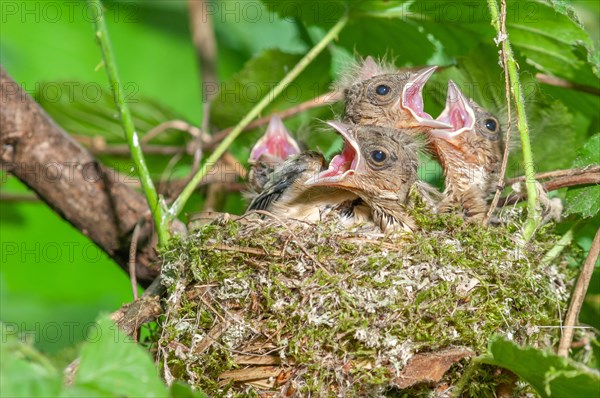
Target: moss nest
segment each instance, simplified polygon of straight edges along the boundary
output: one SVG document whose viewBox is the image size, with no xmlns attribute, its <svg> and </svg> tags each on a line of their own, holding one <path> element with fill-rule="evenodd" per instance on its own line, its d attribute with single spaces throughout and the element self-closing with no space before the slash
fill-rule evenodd
<svg viewBox="0 0 600 398">
<path fill-rule="evenodd" d="M 485 352 L 489 337 L 497 333 L 522 344 L 551 348 L 560 338 L 557 327 L 566 308 L 573 272 L 559 260 L 542 266 L 541 257 L 557 239 L 541 231 L 536 241 L 525 245 L 519 240 L 517 223 L 509 222 L 500 227 L 482 227 L 452 215 L 435 215 L 418 208 L 413 214 L 420 228 L 418 232 L 383 236 L 364 225 L 344 230 L 334 217 L 317 224 L 281 220 L 266 216 L 224 217 L 212 224 L 203 226 L 185 240 L 176 241 L 163 252 L 163 278 L 169 292 L 157 351 L 166 377 L 182 379 L 214 396 L 311 396 L 315 397 L 392 396 L 493 396 L 506 375 L 468 360 Z"/>
</svg>

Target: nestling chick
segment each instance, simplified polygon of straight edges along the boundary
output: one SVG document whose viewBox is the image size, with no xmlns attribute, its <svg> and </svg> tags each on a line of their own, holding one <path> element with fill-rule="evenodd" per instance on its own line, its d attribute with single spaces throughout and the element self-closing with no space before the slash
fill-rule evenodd
<svg viewBox="0 0 600 398">
<path fill-rule="evenodd" d="M 414 71 L 391 71 L 378 65 L 371 57 L 367 57 L 354 77 L 357 81 L 351 83 L 345 90 L 346 105 L 345 109 L 344 122 L 358 124 L 395 127 L 401 129 L 410 129 L 416 133 L 428 128 L 446 128 L 451 127 L 446 123 L 434 119 L 424 111 L 422 91 L 425 84 L 437 67 L 434 66 Z"/>
<path fill-rule="evenodd" d="M 501 165 L 503 149 L 502 133 L 498 120 L 490 113 L 482 108 L 472 100 L 465 97 L 453 81 L 449 81 L 447 99 L 445 109 L 437 119 L 453 126 L 449 129 L 434 129 L 429 132 L 432 147 L 444 170 L 446 186 L 443 199 L 438 206 L 440 211 L 447 211 L 454 207 L 462 208 L 467 218 L 478 220 L 483 219 L 488 208 L 486 199 L 496 188 L 500 177 L 499 173 Z"/>
<path fill-rule="evenodd" d="M 286 128 L 279 116 L 273 116 L 270 121 L 265 133 L 256 143 L 252 149 L 248 161 L 250 168 L 248 178 L 251 189 L 255 192 L 261 192 L 267 182 L 268 175 L 279 165 L 283 163 L 288 157 L 299 154 L 300 150 L 299 146 Z"/>
<path fill-rule="evenodd" d="M 361 125 L 354 126 L 336 122 L 328 122 L 344 138 L 345 144 L 342 152 L 331 160 L 328 169 L 321 172 L 305 182 L 309 186 L 327 186 L 345 189 L 359 196 L 370 209 L 373 221 L 385 232 L 404 228 L 410 230 L 415 228 L 414 222 L 406 212 L 405 208 L 410 190 L 417 178 L 417 147 L 412 138 L 401 131 L 389 128 Z"/>
<path fill-rule="evenodd" d="M 310 221 L 319 221 L 323 213 L 340 207 L 346 213 L 350 212 L 347 205 L 355 200 L 357 196 L 346 190 L 327 187 L 310 187 L 305 185 L 306 181 L 319 174 L 324 168 L 325 159 L 320 153 L 313 151 L 306 151 L 300 154 L 290 157 L 269 174 L 267 181 L 261 193 L 256 196 L 249 205 L 248 210 L 266 210 L 279 217 Z"/>
</svg>

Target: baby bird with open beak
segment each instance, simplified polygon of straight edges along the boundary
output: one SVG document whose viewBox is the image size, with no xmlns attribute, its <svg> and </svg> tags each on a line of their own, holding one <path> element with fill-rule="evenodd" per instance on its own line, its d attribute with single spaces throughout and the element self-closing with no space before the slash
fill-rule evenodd
<svg viewBox="0 0 600 398">
<path fill-rule="evenodd" d="M 429 131 L 432 149 L 439 159 L 444 171 L 446 187 L 444 193 L 444 198 L 438 205 L 439 211 L 447 211 L 452 208 L 457 207 L 462 208 L 467 218 L 482 220 L 488 208 L 486 199 L 496 188 L 499 180 L 503 149 L 502 133 L 499 122 L 492 114 L 485 110 L 472 100 L 465 97 L 453 81 L 449 81 L 446 105 L 444 110 L 437 119 L 452 126 L 448 129 L 433 129 Z"/>
<path fill-rule="evenodd" d="M 407 70 L 401 71 L 378 65 L 371 57 L 367 57 L 357 71 L 348 77 L 343 77 L 341 85 L 343 86 L 346 100 L 344 122 L 358 124 L 394 127 L 400 129 L 407 129 L 407 132 L 419 132 L 431 128 L 445 128 L 452 127 L 443 121 L 434 119 L 424 111 L 422 91 L 425 84 L 437 67 L 433 66 L 417 70 Z"/>
<path fill-rule="evenodd" d="M 251 202 L 247 211 L 256 210 L 265 210 L 279 217 L 308 221 L 319 221 L 326 212 L 338 210 L 343 211 L 345 217 L 352 217 L 352 202 L 359 198 L 352 192 L 336 188 L 324 186 L 307 186 L 306 183 L 324 170 L 325 160 L 320 153 L 313 151 L 306 151 L 297 155 L 291 156 L 278 166 L 267 176 L 265 185 L 262 190 Z"/>
<path fill-rule="evenodd" d="M 385 232 L 403 229 L 412 231 L 415 227 L 414 223 L 405 210 L 411 187 L 417 179 L 417 147 L 412 138 L 400 131 L 390 128 L 362 125 L 349 125 L 337 122 L 328 122 L 343 138 L 345 142 L 342 152 L 331 160 L 328 169 L 316 174 L 304 183 L 310 187 L 325 187 L 340 188 L 356 194 L 370 208 L 373 221 Z"/>
<path fill-rule="evenodd" d="M 271 119 L 265 133 L 256 143 L 252 149 L 248 161 L 250 168 L 248 178 L 251 189 L 255 192 L 261 192 L 267 182 L 269 174 L 278 166 L 282 164 L 286 159 L 301 152 L 298 144 L 291 135 L 283 123 L 280 117 L 275 115 Z"/>
</svg>

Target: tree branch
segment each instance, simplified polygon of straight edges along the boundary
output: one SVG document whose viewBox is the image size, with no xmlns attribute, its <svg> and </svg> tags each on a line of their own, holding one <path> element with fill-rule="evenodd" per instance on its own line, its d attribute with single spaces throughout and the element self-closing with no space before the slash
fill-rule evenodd
<svg viewBox="0 0 600 398">
<path fill-rule="evenodd" d="M 123 176 L 102 165 L 55 123 L 27 93 L 0 66 L 0 166 L 27 185 L 56 212 L 100 247 L 122 268 L 127 271 L 131 233 L 139 220 L 150 215 L 149 208 L 143 196 L 120 181 Z M 139 282 L 146 286 L 158 275 L 159 267 L 154 247 L 156 242 L 151 223 L 146 223 L 140 234 L 136 265 L 136 275 Z M 184 233 L 185 228 L 181 222 L 175 222 L 172 227 Z"/>
</svg>

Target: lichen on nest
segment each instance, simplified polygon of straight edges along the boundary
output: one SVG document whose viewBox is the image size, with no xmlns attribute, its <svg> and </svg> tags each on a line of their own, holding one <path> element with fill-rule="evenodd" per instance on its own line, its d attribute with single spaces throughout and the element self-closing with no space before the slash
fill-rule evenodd
<svg viewBox="0 0 600 398">
<path fill-rule="evenodd" d="M 315 224 L 255 216 L 231 217 L 201 228 L 186 240 L 173 242 L 164 252 L 163 278 L 169 292 L 158 352 L 166 376 L 183 379 L 215 396 L 380 396 L 400 394 L 444 395 L 461 385 L 467 395 L 472 388 L 494 394 L 493 387 L 470 384 L 460 377 L 476 378 L 473 370 L 465 372 L 469 357 L 483 353 L 490 336 L 500 334 L 519 343 L 540 347 L 552 347 L 559 337 L 558 328 L 547 327 L 560 325 L 559 313 L 564 313 L 573 271 L 560 264 L 541 265 L 540 259 L 555 238 L 545 234 L 525 246 L 518 241 L 517 226 L 487 227 L 465 222 L 454 215 L 435 215 L 418 208 L 413 215 L 421 228 L 416 232 L 383 237 L 366 228 L 343 229 L 334 218 Z M 443 380 L 416 372 L 416 362 L 439 365 L 444 362 Z M 491 385 L 494 378 L 478 377 Z"/>
</svg>

